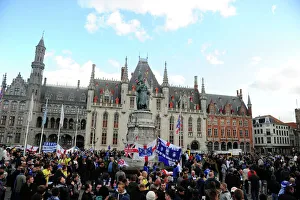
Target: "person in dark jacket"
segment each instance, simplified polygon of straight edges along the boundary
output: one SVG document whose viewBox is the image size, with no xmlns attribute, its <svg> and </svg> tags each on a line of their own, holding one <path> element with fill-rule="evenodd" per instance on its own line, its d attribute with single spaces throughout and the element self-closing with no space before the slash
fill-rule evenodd
<svg viewBox="0 0 300 200">
<path fill-rule="evenodd" d="M 291 186 L 286 186 L 285 191 L 285 193 L 280 195 L 278 199 L 279 200 L 298 200 L 293 196 L 294 190 L 295 189 Z"/>
<path fill-rule="evenodd" d="M 58 180 L 59 180 L 59 184 L 55 187 L 59 188 L 60 192 L 60 200 L 70 200 L 70 191 L 66 184 L 65 178 L 63 177 L 59 177 Z"/>
<path fill-rule="evenodd" d="M 130 182 L 127 188 L 127 191 L 131 198 L 132 199 L 138 199 L 140 196 L 139 191 L 139 187 L 136 181 L 137 180 L 137 176 L 136 175 L 132 175 L 130 178 Z"/>
<path fill-rule="evenodd" d="M 38 185 L 37 192 L 32 196 L 31 200 L 43 200 L 44 195 L 46 190 L 46 187 L 44 185 L 40 185 L 39 187 Z"/>
<path fill-rule="evenodd" d="M 91 192 L 92 192 L 92 185 L 90 184 L 86 184 L 85 186 L 85 190 L 83 194 L 82 193 L 82 197 L 81 200 L 93 200 L 93 196 Z"/>
<path fill-rule="evenodd" d="M 252 200 L 258 200 L 259 190 L 259 178 L 256 174 L 255 176 L 254 170 L 250 170 L 251 175 L 249 179 L 249 180 L 251 184 L 251 194 Z"/>
<path fill-rule="evenodd" d="M 118 188 L 116 192 L 113 195 L 114 198 L 116 198 L 116 200 L 130 200 L 130 196 L 125 189 L 125 184 L 123 182 L 119 182 L 118 184 Z"/>
<path fill-rule="evenodd" d="M 276 199 L 278 198 L 278 194 L 280 190 L 281 186 L 280 183 L 279 184 L 276 180 L 276 178 L 273 174 L 271 177 L 271 179 L 267 185 L 268 187 L 268 192 L 271 193 L 272 197 L 272 199 Z"/>
<path fill-rule="evenodd" d="M 26 178 L 26 183 L 22 185 L 20 192 L 20 196 L 21 198 L 19 199 L 24 200 L 31 200 L 31 198 L 36 192 L 36 184 L 34 182 L 34 178 L 30 175 L 29 174 Z"/>
</svg>

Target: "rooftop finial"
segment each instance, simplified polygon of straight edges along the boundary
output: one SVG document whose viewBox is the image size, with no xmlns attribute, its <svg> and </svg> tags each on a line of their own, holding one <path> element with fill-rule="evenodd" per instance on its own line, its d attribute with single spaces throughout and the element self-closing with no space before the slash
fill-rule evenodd
<svg viewBox="0 0 300 200">
<path fill-rule="evenodd" d="M 128 79 L 128 66 L 127 61 L 127 57 L 126 55 L 125 62 L 125 66 L 123 67 L 123 71 L 121 79 L 122 82 L 126 82 L 126 84 L 129 80 Z"/>
<path fill-rule="evenodd" d="M 46 31 L 43 31 L 42 36 L 42 40 L 44 37 L 44 32 Z"/>
<path fill-rule="evenodd" d="M 95 77 L 95 66 L 97 65 L 93 64 L 92 67 L 92 69 L 90 81 L 88 88 L 89 89 L 95 89 L 94 79 Z"/>
<path fill-rule="evenodd" d="M 253 105 L 251 103 L 250 96 L 248 93 L 248 105 Z"/>
</svg>

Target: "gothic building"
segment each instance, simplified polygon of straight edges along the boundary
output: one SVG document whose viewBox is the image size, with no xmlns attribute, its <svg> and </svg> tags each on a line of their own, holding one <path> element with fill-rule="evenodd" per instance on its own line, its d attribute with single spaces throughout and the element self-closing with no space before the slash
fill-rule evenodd
<svg viewBox="0 0 300 200">
<path fill-rule="evenodd" d="M 248 100 L 248 107 L 246 107 L 241 94 L 236 97 L 212 94 L 205 93 L 204 79 L 202 77 L 202 82 L 201 91 L 198 90 L 198 79 L 195 75 L 193 88 L 176 87 L 170 86 L 168 80 L 167 66 L 165 62 L 163 79 L 163 83 L 159 84 L 154 75 L 150 67 L 147 59 L 139 58 L 136 69 L 129 80 L 128 73 L 127 58 L 125 59 L 125 65 L 121 70 L 121 81 L 116 81 L 97 79 L 94 76 L 95 64 L 93 67 L 90 83 L 88 88 L 87 115 L 87 129 L 86 134 L 85 147 L 105 148 L 109 145 L 113 148 L 123 148 L 126 141 L 127 123 L 131 112 L 136 109 L 136 82 L 138 77 L 139 71 L 143 74 L 144 80 L 150 90 L 151 96 L 149 102 L 149 108 L 153 114 L 153 120 L 155 121 L 157 129 L 157 136 L 183 148 L 197 151 L 239 149 L 250 152 L 252 148 L 252 114 L 250 96 Z M 179 114 L 181 117 L 181 127 L 179 133 L 176 135 L 176 126 Z"/>
<path fill-rule="evenodd" d="M 75 134 L 75 128 L 78 127 L 77 136 L 77 146 L 83 147 L 84 143 L 84 137 L 86 125 L 86 112 L 87 88 L 80 87 L 80 82 L 79 80 L 76 87 L 52 86 L 47 84 L 47 80 L 45 77 L 43 83 L 43 73 L 45 68 L 44 59 L 46 49 L 43 36 L 36 47 L 34 60 L 31 65 L 31 72 L 29 80 L 24 80 L 20 73 L 17 76 L 12 82 L 11 85 L 7 86 L 5 74 L 2 84 L 2 91 L 4 94 L 1 101 L 0 110 L 0 144 L 12 145 L 15 144 L 23 145 L 25 137 L 29 107 L 32 95 L 32 93 L 34 98 L 33 119 L 29 125 L 28 144 L 33 145 L 39 145 L 41 136 L 42 119 L 47 99 L 48 99 L 48 112 L 45 125 L 43 137 L 43 141 L 56 142 L 57 138 L 58 128 L 60 120 L 60 112 L 63 103 L 65 112 L 64 124 L 61 130 L 60 139 L 61 145 L 67 148 L 73 145 Z M 77 117 L 77 111 L 79 115 L 78 121 L 76 121 Z"/>
<path fill-rule="evenodd" d="M 167 63 L 164 67 L 163 83 L 159 84 L 149 65 L 148 59 L 139 58 L 135 71 L 129 76 L 126 57 L 125 66 L 121 68 L 120 81 L 101 79 L 95 78 L 95 65 L 93 65 L 89 84 L 87 88 L 81 87 L 79 80 L 76 87 L 56 86 L 47 84 L 47 79 L 43 79 L 45 48 L 44 41 L 42 37 L 36 48 L 35 57 L 31 65 L 31 74 L 29 80 L 24 80 L 20 74 L 14 79 L 11 85 L 7 86 L 5 74 L 2 85 L 4 93 L 0 107 L 0 143 L 9 145 L 18 144 L 23 145 L 25 136 L 29 104 L 33 93 L 34 99 L 33 120 L 30 122 L 28 144 L 38 145 L 41 137 L 43 112 L 48 99 L 48 110 L 43 137 L 43 141 L 56 142 L 60 119 L 61 106 L 64 105 L 64 124 L 61 130 L 60 144 L 66 148 L 74 145 L 75 131 L 77 127 L 77 140 L 76 145 L 80 147 L 100 149 L 105 149 L 109 146 L 118 149 L 123 149 L 126 142 L 127 124 L 130 115 L 136 108 L 136 82 L 140 71 L 150 92 L 149 107 L 155 123 L 157 136 L 163 139 L 187 149 L 198 151 L 217 150 L 226 150 L 232 148 L 240 148 L 245 151 L 250 151 L 253 144 L 252 139 L 252 126 L 250 97 L 247 107 L 243 101 L 242 94 L 235 96 L 228 96 L 213 94 L 207 94 L 205 90 L 204 79 L 202 78 L 201 88 L 198 89 L 198 77 L 194 76 L 194 87 L 175 87 L 170 85 L 168 80 Z M 180 114 L 181 124 L 178 134 L 176 132 L 176 125 Z"/>
</svg>

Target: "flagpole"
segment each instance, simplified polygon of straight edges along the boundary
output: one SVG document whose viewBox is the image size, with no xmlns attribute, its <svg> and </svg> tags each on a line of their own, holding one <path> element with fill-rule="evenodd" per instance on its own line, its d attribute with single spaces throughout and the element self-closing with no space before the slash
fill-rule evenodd
<svg viewBox="0 0 300 200">
<path fill-rule="evenodd" d="M 62 103 L 61 111 L 60 120 L 58 132 L 57 145 L 56 152 L 57 152 L 59 144 L 60 139 L 60 135 L 61 127 L 63 126 L 64 118 L 64 114 L 63 105 Z"/>
<path fill-rule="evenodd" d="M 26 154 L 27 146 L 27 142 L 29 130 L 29 126 L 30 122 L 28 119 L 27 122 L 28 120 L 27 125 L 25 137 L 24 149 L 23 156 L 27 155 Z"/>
<path fill-rule="evenodd" d="M 28 116 L 27 121 L 27 125 L 24 144 L 24 149 L 23 156 L 27 155 L 26 154 L 27 146 L 28 135 L 29 131 L 29 127 L 31 120 L 32 122 L 33 108 L 33 95 L 32 93 L 31 100 L 29 106 Z"/>
<path fill-rule="evenodd" d="M 41 152 L 42 146 L 42 142 L 43 138 L 44 128 L 47 118 L 46 119 L 47 115 L 47 111 L 48 97 L 46 100 L 46 105 L 44 113 L 44 117 L 43 115 L 44 118 L 42 122 L 42 128 L 40 140 L 39 149 L 39 155 Z"/>
<path fill-rule="evenodd" d="M 75 136 L 74 143 L 75 143 L 74 146 L 76 147 L 77 138 L 78 124 L 78 118 L 79 112 L 79 108 L 78 106 L 77 113 L 76 124 L 75 128 L 76 128 L 75 132 Z M 75 148 L 74 149 L 75 151 Z"/>
</svg>

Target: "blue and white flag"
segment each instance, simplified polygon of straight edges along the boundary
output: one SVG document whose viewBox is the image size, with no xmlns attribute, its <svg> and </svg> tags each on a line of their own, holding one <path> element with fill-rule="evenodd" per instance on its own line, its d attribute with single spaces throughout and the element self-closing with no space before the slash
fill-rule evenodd
<svg viewBox="0 0 300 200">
<path fill-rule="evenodd" d="M 155 157 L 156 144 L 157 140 L 156 139 L 146 145 L 140 145 L 142 144 L 135 143 L 135 147 L 138 151 L 133 153 L 133 160 L 145 160 L 146 157 L 149 161 L 154 159 Z"/>
<path fill-rule="evenodd" d="M 47 111 L 48 99 L 47 99 L 45 107 L 43 119 L 42 124 L 43 127 L 46 123 L 47 117 Z"/>
<path fill-rule="evenodd" d="M 156 151 L 156 152 L 159 158 L 159 161 L 164 163 L 166 166 L 170 166 L 174 165 L 175 162 L 180 160 L 181 155 L 182 151 L 181 147 L 176 146 L 160 138 L 159 137 Z"/>
<path fill-rule="evenodd" d="M 44 142 L 42 149 L 43 152 L 46 153 L 52 153 L 56 151 L 57 145 L 55 142 Z"/>
<path fill-rule="evenodd" d="M 139 156 L 142 157 L 149 156 L 147 157 L 152 156 L 153 153 L 152 148 L 153 147 L 147 147 L 145 148 L 138 148 Z"/>
</svg>

